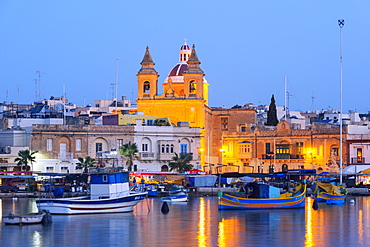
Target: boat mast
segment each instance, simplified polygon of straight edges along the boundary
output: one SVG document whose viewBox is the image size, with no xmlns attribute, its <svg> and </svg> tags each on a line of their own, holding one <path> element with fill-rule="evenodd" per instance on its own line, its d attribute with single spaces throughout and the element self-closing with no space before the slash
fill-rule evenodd
<svg viewBox="0 0 370 247">
<path fill-rule="evenodd" d="M 287 121 L 287 115 L 288 111 L 287 106 L 287 90 L 286 85 L 287 81 L 287 77 L 285 74 L 284 81 L 284 106 L 285 110 L 284 108 L 285 112 L 285 121 Z"/>
<path fill-rule="evenodd" d="M 340 28 L 340 113 L 339 117 L 340 125 L 340 183 L 342 186 L 343 174 L 342 168 L 343 164 L 343 160 L 342 149 L 343 149 L 342 144 L 342 138 L 343 140 L 342 133 L 343 128 L 342 117 L 342 28 L 344 25 L 344 19 L 339 19 L 338 22 L 338 24 Z"/>
</svg>

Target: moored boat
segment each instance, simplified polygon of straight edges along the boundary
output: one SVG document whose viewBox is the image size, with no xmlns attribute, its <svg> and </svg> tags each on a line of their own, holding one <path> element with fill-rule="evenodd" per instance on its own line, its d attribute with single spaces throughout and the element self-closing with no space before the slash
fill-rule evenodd
<svg viewBox="0 0 370 247">
<path fill-rule="evenodd" d="M 247 194 L 248 197 L 239 197 L 221 193 L 220 191 L 219 196 L 218 210 L 245 210 L 268 209 L 285 209 L 300 208 L 304 208 L 305 206 L 306 185 L 300 184 L 293 189 L 293 191 L 281 194 L 280 193 L 280 189 L 267 184 L 263 184 L 251 183 L 247 189 L 248 193 Z"/>
<path fill-rule="evenodd" d="M 188 195 L 186 194 L 183 194 L 179 195 L 175 195 L 164 197 L 163 196 L 162 201 L 178 202 L 187 202 L 188 200 Z"/>
<path fill-rule="evenodd" d="M 37 213 L 22 214 L 16 215 L 10 213 L 8 216 L 4 216 L 2 217 L 2 221 L 6 224 L 13 224 L 11 225 L 20 224 L 35 224 L 45 222 L 51 222 L 51 220 L 50 213 L 44 210 Z"/>
<path fill-rule="evenodd" d="M 346 188 L 340 185 L 339 186 L 333 185 L 335 184 L 327 183 L 315 182 L 312 187 L 313 193 L 313 194 L 317 199 L 318 202 L 325 202 L 328 204 L 344 204 L 347 196 L 348 192 Z"/>
<path fill-rule="evenodd" d="M 131 212 L 137 204 L 146 198 L 148 192 L 130 192 L 129 187 L 129 172 L 117 172 L 115 173 L 103 173 L 91 174 L 90 195 L 86 197 L 66 198 L 45 198 L 37 199 L 36 203 L 39 210 L 49 210 L 51 214 L 83 214 L 106 213 L 116 213 Z"/>
</svg>

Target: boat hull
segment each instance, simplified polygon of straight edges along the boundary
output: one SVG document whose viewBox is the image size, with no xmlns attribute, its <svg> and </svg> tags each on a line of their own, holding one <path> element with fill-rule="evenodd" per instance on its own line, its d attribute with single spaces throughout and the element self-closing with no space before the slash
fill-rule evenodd
<svg viewBox="0 0 370 247">
<path fill-rule="evenodd" d="M 62 214 L 66 215 L 77 214 L 87 214 L 110 213 L 119 213 L 130 212 L 134 210 L 134 206 L 146 198 L 147 194 L 146 192 L 142 193 L 138 193 L 120 197 L 109 199 L 105 199 L 91 200 L 84 198 L 67 198 L 55 199 L 45 198 L 36 200 L 36 203 L 39 210 L 49 210 L 51 214 Z"/>
<path fill-rule="evenodd" d="M 305 208 L 305 198 L 306 190 L 304 186 L 304 189 L 299 195 L 291 197 L 281 198 L 271 198 L 267 199 L 251 198 L 247 198 L 237 197 L 225 194 L 219 195 L 219 199 L 218 210 L 249 210 L 272 209 L 284 209 Z"/>
<path fill-rule="evenodd" d="M 324 192 L 320 192 L 317 196 L 318 202 L 326 202 L 328 204 L 344 204 L 347 195 L 346 194 L 338 196 L 339 195 L 335 195 L 328 193 Z"/>
<path fill-rule="evenodd" d="M 186 195 L 177 195 L 173 196 L 170 196 L 164 197 L 163 196 L 162 201 L 177 202 L 187 202 L 188 200 L 188 196 Z"/>
<path fill-rule="evenodd" d="M 46 214 L 44 211 L 43 213 L 39 213 L 23 215 L 15 215 L 3 216 L 3 218 L 2 219 L 5 224 L 9 224 L 13 225 L 18 224 L 34 224 L 41 223 L 43 219 L 43 218 Z"/>
</svg>

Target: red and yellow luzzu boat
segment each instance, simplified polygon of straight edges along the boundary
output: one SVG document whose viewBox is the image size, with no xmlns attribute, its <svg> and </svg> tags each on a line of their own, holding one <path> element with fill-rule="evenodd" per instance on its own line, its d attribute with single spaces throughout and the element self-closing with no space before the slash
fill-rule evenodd
<svg viewBox="0 0 370 247">
<path fill-rule="evenodd" d="M 219 197 L 218 210 L 245 210 L 268 209 L 284 209 L 303 208 L 305 207 L 306 189 L 306 185 L 300 184 L 294 189 L 292 193 L 286 193 L 279 196 L 275 195 L 274 198 L 266 198 L 267 194 L 266 192 L 264 198 L 255 198 L 257 195 L 247 198 L 233 196 L 220 192 Z M 265 184 L 265 188 L 270 189 L 275 188 L 272 190 L 279 189 Z M 259 186 L 254 187 L 258 188 Z"/>
</svg>

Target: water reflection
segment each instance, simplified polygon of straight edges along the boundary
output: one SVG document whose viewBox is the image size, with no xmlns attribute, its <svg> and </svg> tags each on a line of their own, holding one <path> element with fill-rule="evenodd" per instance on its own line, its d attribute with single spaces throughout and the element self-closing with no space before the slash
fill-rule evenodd
<svg viewBox="0 0 370 247">
<path fill-rule="evenodd" d="M 291 210 L 217 211 L 217 197 L 206 197 L 202 198 L 191 198 L 188 203 L 169 203 L 170 213 L 162 214 L 160 210 L 161 204 L 160 198 L 146 199 L 136 207 L 133 213 L 90 215 L 53 216 L 53 223 L 47 227 L 42 225 L 6 226 L 2 225 L 0 233 L 0 246 L 127 246 L 206 246 L 302 246 L 367 246 L 370 239 L 370 219 L 369 210 L 370 198 L 364 197 L 355 198 L 355 204 L 347 204 L 340 206 L 328 206 L 320 203 L 318 210 L 312 210 L 312 200 L 308 197 L 306 209 Z M 16 201 L 9 199 L 1 199 L 0 204 L 2 214 L 35 212 L 35 199 L 20 199 Z"/>
</svg>

